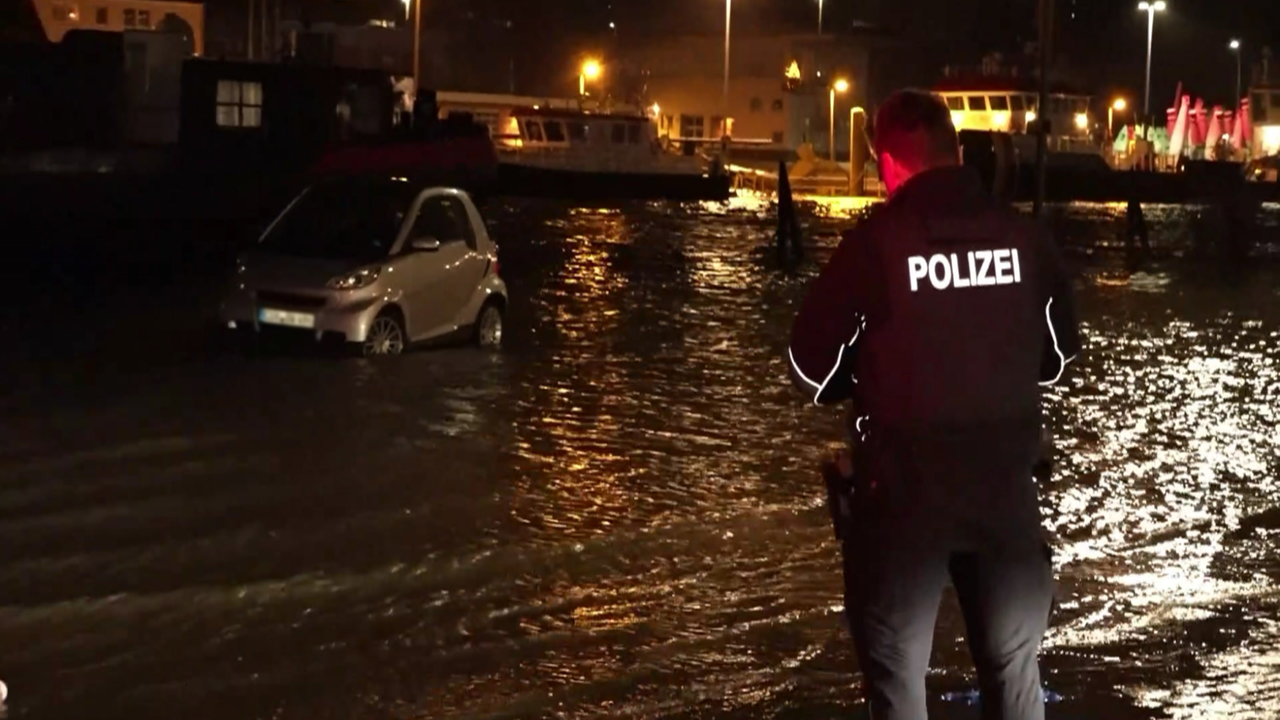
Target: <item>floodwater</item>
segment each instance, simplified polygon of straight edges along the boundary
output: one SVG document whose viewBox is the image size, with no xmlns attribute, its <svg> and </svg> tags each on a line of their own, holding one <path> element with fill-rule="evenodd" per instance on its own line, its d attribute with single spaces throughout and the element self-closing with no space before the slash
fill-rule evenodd
<svg viewBox="0 0 1280 720">
<path fill-rule="evenodd" d="M 855 654 L 842 625 L 837 555 L 814 466 L 819 451 L 840 437 L 839 411 L 808 408 L 786 382 L 782 357 L 790 320 L 814 268 L 791 278 L 771 268 L 769 208 L 747 198 L 725 206 L 642 205 L 596 210 L 523 205 L 494 208 L 493 223 L 513 297 L 505 350 L 493 355 L 470 349 L 430 350 L 383 362 L 286 355 L 246 358 L 206 341 L 209 283 L 198 262 L 99 262 L 101 273 L 39 273 L 38 291 L 0 311 L 6 384 L 0 440 L 0 677 L 10 685 L 9 718 L 550 718 L 861 717 Z M 1119 207 L 1087 206 L 1057 210 L 1080 273 L 1078 291 L 1088 347 L 1065 386 L 1047 396 L 1060 462 L 1041 495 L 1055 544 L 1061 604 L 1044 653 L 1051 717 L 1275 719 L 1280 711 L 1280 269 L 1265 260 L 1228 275 L 1210 264 L 1166 256 L 1134 275 L 1105 246 L 1117 237 Z M 976 718 L 976 709 L 941 697 L 974 686 L 957 610 L 949 598 L 940 616 L 930 685 L 937 718 Z M 1188 210 L 1157 207 L 1149 215 L 1156 250 L 1184 247 L 1192 225 Z M 805 207 L 819 261 L 828 256 L 849 208 Z"/>
</svg>

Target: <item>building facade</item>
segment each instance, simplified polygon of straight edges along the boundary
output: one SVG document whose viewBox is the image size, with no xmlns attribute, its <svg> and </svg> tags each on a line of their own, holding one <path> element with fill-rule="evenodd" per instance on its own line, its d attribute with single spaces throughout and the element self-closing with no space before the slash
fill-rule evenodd
<svg viewBox="0 0 1280 720">
<path fill-rule="evenodd" d="M 202 55 L 204 47 L 204 6 L 200 3 L 165 0 L 31 0 L 48 39 L 53 42 L 60 42 L 67 33 L 74 30 L 92 30 L 112 32 L 159 31 L 181 35 L 189 40 L 191 54 Z"/>
<path fill-rule="evenodd" d="M 725 95 L 723 36 L 684 37 L 651 43 L 628 52 L 623 60 L 629 72 L 643 79 L 643 104 L 655 109 L 661 136 L 674 140 L 715 140 L 727 134 L 736 142 L 751 142 L 792 149 L 807 141 L 826 151 L 831 135 L 832 88 L 846 88 L 834 96 L 836 150 L 846 148 L 851 108 L 866 105 L 869 49 L 858 37 L 807 34 L 791 35 L 731 37 L 728 91 Z"/>
</svg>

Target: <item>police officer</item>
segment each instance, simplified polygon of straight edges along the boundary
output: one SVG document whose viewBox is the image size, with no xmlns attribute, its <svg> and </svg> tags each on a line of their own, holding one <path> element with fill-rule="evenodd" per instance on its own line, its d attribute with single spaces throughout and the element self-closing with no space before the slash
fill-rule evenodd
<svg viewBox="0 0 1280 720">
<path fill-rule="evenodd" d="M 993 201 L 975 172 L 960 166 L 957 137 L 947 106 L 927 92 L 903 91 L 890 96 L 875 116 L 875 149 L 889 198 L 846 235 L 808 293 L 794 324 L 788 356 L 792 379 L 812 403 L 826 405 L 852 399 L 855 412 L 851 520 L 843 534 L 845 597 L 872 720 L 924 720 L 925 681 L 938 605 L 949 575 L 961 602 L 986 718 L 1039 720 L 1044 714 L 1037 657 L 1054 596 L 1051 560 L 1041 527 L 1032 469 L 1037 459 L 1041 428 L 1040 385 L 1056 383 L 1080 348 L 1070 285 L 1053 242 L 1030 220 Z"/>
</svg>

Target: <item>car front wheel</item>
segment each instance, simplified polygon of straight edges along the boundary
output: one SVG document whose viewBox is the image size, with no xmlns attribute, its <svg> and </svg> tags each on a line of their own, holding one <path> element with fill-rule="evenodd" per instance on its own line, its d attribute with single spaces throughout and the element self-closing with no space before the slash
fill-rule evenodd
<svg viewBox="0 0 1280 720">
<path fill-rule="evenodd" d="M 364 356 L 393 355 L 399 355 L 404 351 L 406 343 L 406 335 L 403 322 L 398 313 L 391 310 L 385 310 L 374 319 L 369 328 L 361 350 Z"/>
</svg>

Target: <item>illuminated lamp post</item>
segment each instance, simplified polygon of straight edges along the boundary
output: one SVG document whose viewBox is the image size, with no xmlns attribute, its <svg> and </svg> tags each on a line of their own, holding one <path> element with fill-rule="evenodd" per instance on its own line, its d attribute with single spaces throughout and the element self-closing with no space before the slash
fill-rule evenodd
<svg viewBox="0 0 1280 720">
<path fill-rule="evenodd" d="M 843 79 L 837 79 L 833 84 L 830 90 L 829 133 L 829 158 L 833 163 L 835 160 L 835 102 L 836 94 L 846 92 L 849 88 L 849 83 Z"/>
<path fill-rule="evenodd" d="M 1113 113 L 1126 111 L 1127 103 L 1124 98 L 1116 98 L 1108 108 L 1108 138 L 1114 139 Z"/>
<path fill-rule="evenodd" d="M 587 80 L 595 80 L 601 76 L 602 68 L 598 61 L 592 59 L 584 62 L 580 70 L 579 79 L 579 97 L 586 97 L 586 84 Z"/>
<path fill-rule="evenodd" d="M 723 55 L 724 53 L 723 92 L 724 115 L 727 119 L 729 115 L 729 88 L 730 66 L 730 38 L 731 16 L 732 0 L 725 0 L 725 30 Z"/>
<path fill-rule="evenodd" d="M 848 190 L 851 197 L 855 195 L 855 160 L 856 156 L 855 147 L 855 117 L 858 113 L 862 113 L 865 117 L 865 110 L 860 106 L 855 106 L 850 109 L 849 119 L 849 162 L 850 166 L 849 173 L 849 186 Z"/>
<path fill-rule="evenodd" d="M 1242 90 L 1241 54 L 1241 42 L 1237 39 L 1232 39 L 1229 44 L 1229 48 L 1235 53 L 1237 61 L 1236 89 L 1233 101 L 1233 108 L 1239 108 Z"/>
<path fill-rule="evenodd" d="M 1149 122 L 1150 114 L 1150 83 L 1152 60 L 1152 51 L 1155 13 L 1164 11 L 1167 6 L 1165 0 L 1157 0 L 1150 2 L 1144 0 L 1138 4 L 1138 10 L 1148 12 L 1148 24 L 1146 70 L 1145 90 L 1143 111 Z"/>
</svg>

